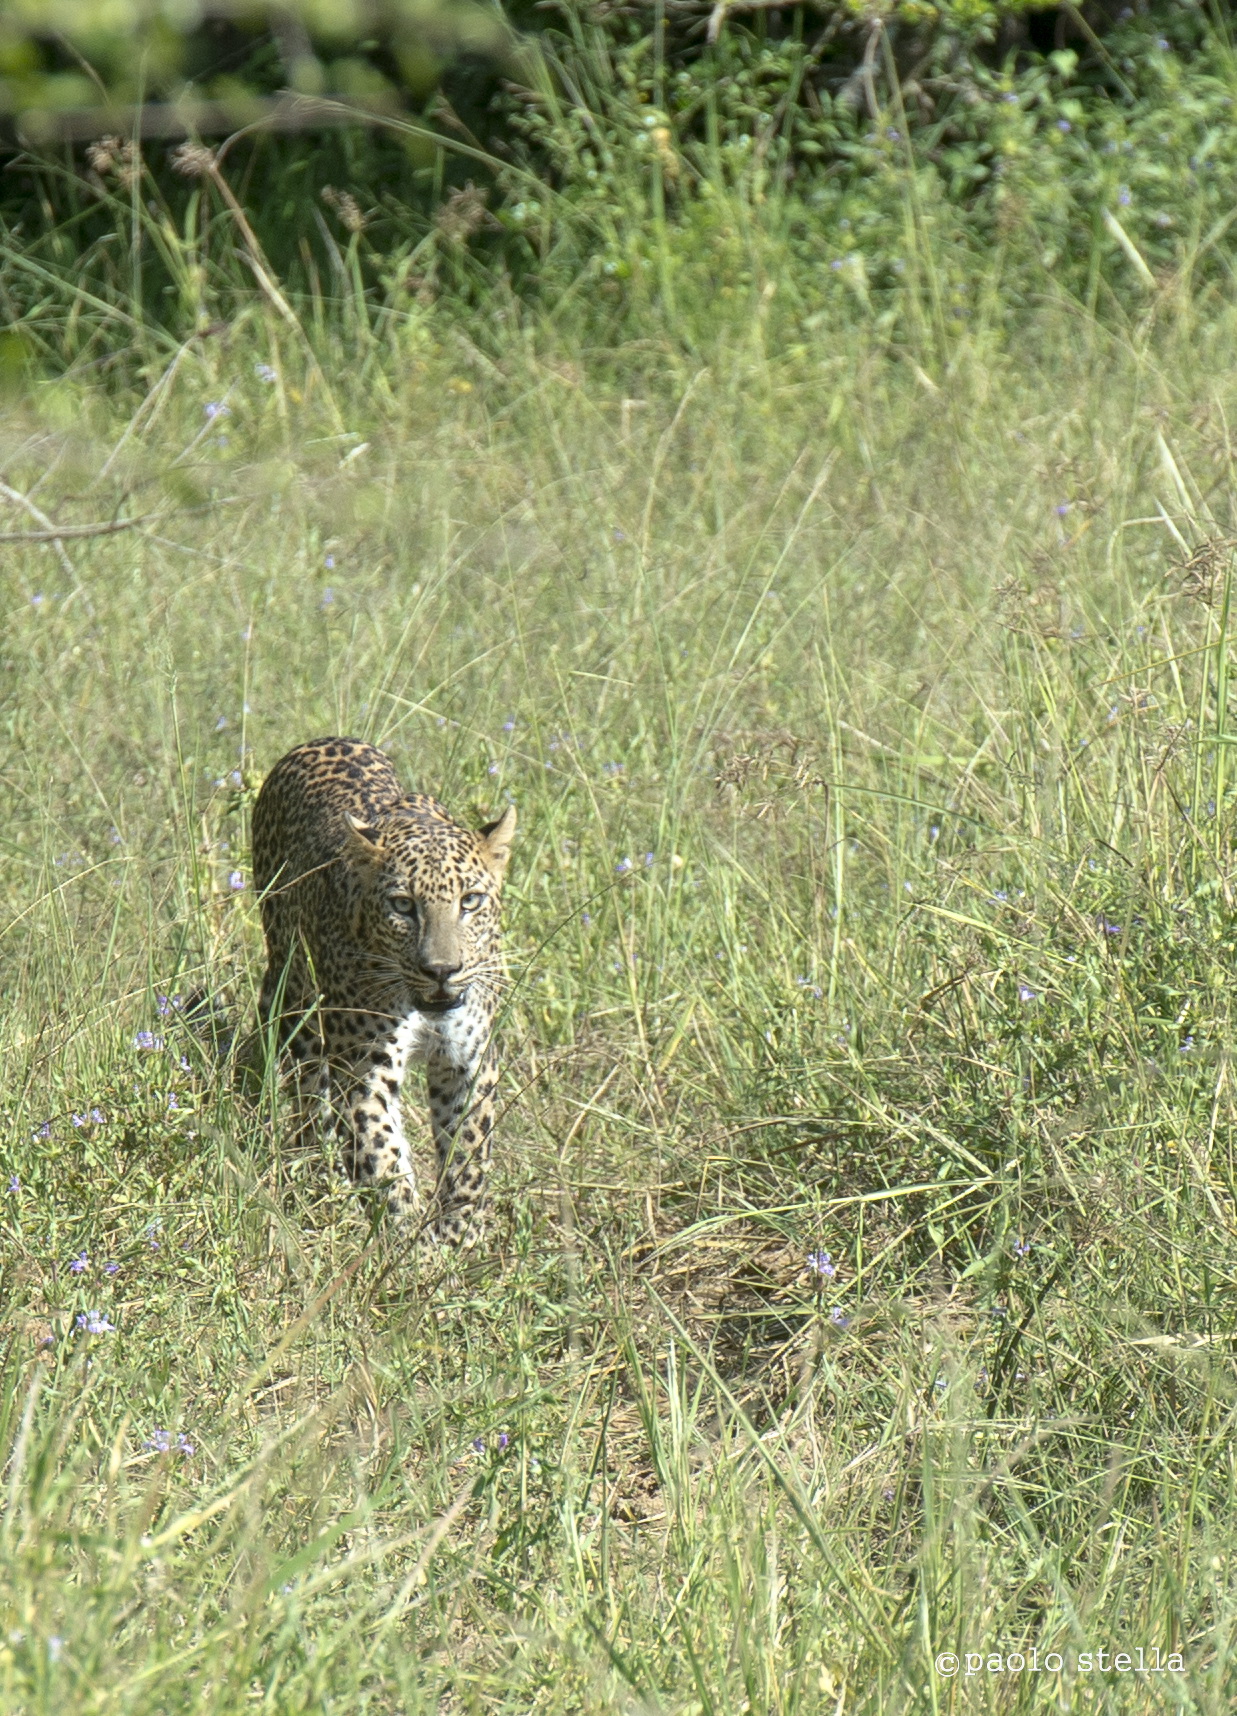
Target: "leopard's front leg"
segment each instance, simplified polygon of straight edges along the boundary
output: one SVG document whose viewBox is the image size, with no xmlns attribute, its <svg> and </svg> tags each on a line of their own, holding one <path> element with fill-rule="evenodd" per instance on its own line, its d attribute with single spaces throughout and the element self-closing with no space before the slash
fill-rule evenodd
<svg viewBox="0 0 1237 1716">
<path fill-rule="evenodd" d="M 401 1237 L 414 1235 L 419 1227 L 420 1203 L 410 1151 L 404 1133 L 400 1094 L 408 1053 L 405 1036 L 389 1016 L 349 1012 L 344 1019 L 327 1020 L 325 1030 L 332 1105 L 341 1139 L 346 1170 L 354 1183 L 384 1188 L 392 1218 Z"/>
<path fill-rule="evenodd" d="M 444 1055 L 430 1055 L 427 1064 L 427 1080 L 432 1127 L 439 1168 L 436 1204 L 429 1233 L 436 1242 L 470 1248 L 480 1235 L 480 1221 L 490 1168 L 498 1068 L 494 1047 L 487 1037 L 476 1056 L 460 1061 Z"/>
</svg>

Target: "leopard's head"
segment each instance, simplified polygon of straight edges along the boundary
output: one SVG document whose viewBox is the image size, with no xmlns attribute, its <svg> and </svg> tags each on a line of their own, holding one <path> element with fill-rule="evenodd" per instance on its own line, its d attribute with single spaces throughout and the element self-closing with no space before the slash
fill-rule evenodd
<svg viewBox="0 0 1237 1716">
<path fill-rule="evenodd" d="M 398 813 L 368 824 L 349 817 L 348 864 L 359 883 L 356 935 L 373 957 L 380 973 L 410 992 L 414 1006 L 425 1012 L 445 1012 L 460 1004 L 473 984 L 492 987 L 499 981 L 498 938 L 501 889 L 516 823 L 514 805 L 498 820 L 473 831 L 430 813 Z"/>
</svg>

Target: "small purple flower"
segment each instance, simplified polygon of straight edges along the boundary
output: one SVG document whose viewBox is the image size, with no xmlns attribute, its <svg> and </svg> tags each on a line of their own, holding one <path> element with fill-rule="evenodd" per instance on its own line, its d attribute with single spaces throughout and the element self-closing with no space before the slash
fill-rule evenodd
<svg viewBox="0 0 1237 1716">
<path fill-rule="evenodd" d="M 238 870 L 232 870 L 228 876 L 228 886 L 231 891 L 236 892 L 243 891 L 245 887 L 245 880 L 242 872 Z"/>
<path fill-rule="evenodd" d="M 7 1189 L 10 1194 L 15 1194 L 20 1192 L 21 1186 L 20 1177 L 16 1174 L 12 1174 L 9 1180 Z"/>
<path fill-rule="evenodd" d="M 1010 91 L 1004 93 L 1001 98 L 1004 103 L 1009 104 L 1017 104 L 1019 98 L 1015 92 Z"/>
<path fill-rule="evenodd" d="M 652 852 L 645 852 L 643 861 L 645 868 L 652 867 L 655 862 L 655 854 Z"/>
<path fill-rule="evenodd" d="M 478 1437 L 473 1440 L 471 1445 L 474 1452 L 479 1455 L 485 1453 L 485 1442 L 482 1437 Z"/>
<path fill-rule="evenodd" d="M 179 1106 L 176 1091 L 169 1091 L 167 1098 L 167 1106 L 169 1110 L 176 1110 Z"/>
<path fill-rule="evenodd" d="M 810 1253 L 806 1259 L 806 1265 L 809 1270 L 823 1278 L 833 1278 L 837 1272 L 829 1252 L 821 1250 Z"/>
<path fill-rule="evenodd" d="M 895 127 L 888 127 L 886 134 L 889 140 L 896 142 L 901 141 L 901 134 Z"/>
<path fill-rule="evenodd" d="M 119 1271 L 121 1266 L 118 1262 L 110 1261 L 103 1266 L 103 1272 L 110 1277 L 114 1277 Z"/>
<path fill-rule="evenodd" d="M 500 765 L 496 762 L 495 762 L 488 765 L 487 772 L 491 776 L 496 776 L 500 771 Z"/>
<path fill-rule="evenodd" d="M 75 1320 L 76 1328 L 81 1331 L 96 1335 L 112 1332 L 116 1332 L 115 1327 L 104 1314 L 94 1310 L 78 1314 Z"/>
<path fill-rule="evenodd" d="M 586 927 L 590 925 L 592 921 L 591 915 L 587 910 L 581 911 L 581 923 Z"/>
<path fill-rule="evenodd" d="M 1018 987 L 1018 997 L 1021 1002 L 1028 1003 L 1039 999 L 1039 993 L 1028 985 L 1024 983 L 1020 983 Z"/>
<path fill-rule="evenodd" d="M 157 1453 L 165 1453 L 169 1451 L 171 1443 L 171 1435 L 167 1429 L 157 1428 L 152 1431 L 152 1435 L 144 1441 L 143 1446 L 146 1450 Z"/>
<path fill-rule="evenodd" d="M 262 381 L 269 384 L 275 382 L 277 378 L 277 372 L 271 365 L 259 362 L 255 364 L 254 371 L 257 377 Z"/>
<path fill-rule="evenodd" d="M 75 1112 L 71 1114 L 71 1124 L 76 1128 L 84 1127 L 87 1123 L 87 1114 Z"/>
<path fill-rule="evenodd" d="M 1054 510 L 1058 517 L 1065 517 L 1071 509 L 1071 503 L 1067 502 L 1057 503 Z"/>
<path fill-rule="evenodd" d="M 502 731 L 509 733 L 514 731 L 516 724 L 514 718 L 508 718 L 502 725 Z"/>
<path fill-rule="evenodd" d="M 79 1275 L 85 1272 L 89 1265 L 89 1258 L 88 1253 L 84 1248 L 81 1253 L 72 1258 L 68 1266 L 71 1273 Z"/>
<path fill-rule="evenodd" d="M 1183 1039 L 1179 1045 L 1178 1053 L 1185 1054 L 1192 1052 L 1195 1046 L 1195 1039 L 1193 1034 L 1187 1034 Z"/>
<path fill-rule="evenodd" d="M 1031 1243 L 1021 1239 L 1014 1242 L 1013 1251 L 1014 1255 L 1020 1259 L 1025 1258 L 1031 1252 Z"/>
<path fill-rule="evenodd" d="M 179 1059 L 178 1066 L 185 1073 L 190 1073 L 192 1069 L 186 1056 L 182 1055 Z"/>
<path fill-rule="evenodd" d="M 626 534 L 620 529 L 616 527 L 612 531 L 613 540 L 617 543 L 625 542 L 627 539 Z"/>
<path fill-rule="evenodd" d="M 1122 930 L 1120 925 L 1109 921 L 1105 916 L 1101 915 L 1097 921 L 1098 926 L 1104 934 L 1111 936 L 1118 936 L 1122 934 Z"/>
<path fill-rule="evenodd" d="M 497 1440 L 497 1444 L 500 1450 L 506 1449 L 509 1444 L 509 1435 L 505 1431 L 500 1433 Z"/>
<path fill-rule="evenodd" d="M 616 863 L 615 870 L 620 874 L 625 874 L 631 871 L 634 867 L 632 860 L 628 857 L 625 857 Z"/>
<path fill-rule="evenodd" d="M 335 595 L 332 587 L 326 587 L 322 594 L 320 602 L 320 608 L 325 609 L 335 604 Z"/>
<path fill-rule="evenodd" d="M 836 1306 L 831 1310 L 829 1320 L 832 1325 L 842 1330 L 849 1328 L 850 1320 L 844 1313 L 840 1307 Z"/>
<path fill-rule="evenodd" d="M 222 714 L 217 718 L 214 729 L 215 732 L 221 732 L 227 729 L 228 725 L 228 721 L 226 716 Z"/>
<path fill-rule="evenodd" d="M 144 1050 L 162 1050 L 164 1046 L 164 1040 L 160 1037 L 147 1030 L 143 1030 L 136 1033 L 134 1039 L 135 1046 Z"/>
<path fill-rule="evenodd" d="M 45 594 L 39 592 L 31 596 L 31 605 L 37 608 L 43 605 L 46 600 Z"/>
<path fill-rule="evenodd" d="M 178 1433 L 177 1442 L 177 1451 L 186 1457 L 192 1456 L 195 1451 L 195 1445 L 186 1437 L 184 1433 Z"/>
<path fill-rule="evenodd" d="M 52 1124 L 50 1120 L 46 1120 L 32 1132 L 32 1137 L 36 1139 L 49 1139 L 52 1133 Z"/>
<path fill-rule="evenodd" d="M 183 1006 L 183 999 L 180 994 L 171 996 L 161 995 L 157 997 L 157 1009 L 160 1015 L 165 1017 L 176 1011 L 180 1011 Z"/>
<path fill-rule="evenodd" d="M 324 565 L 326 569 L 333 570 L 336 564 L 334 555 L 328 553 L 324 558 Z"/>
<path fill-rule="evenodd" d="M 223 402 L 207 402 L 204 407 L 204 413 L 208 422 L 217 420 L 221 416 L 231 415 L 230 408 Z"/>
<path fill-rule="evenodd" d="M 1118 202 L 1120 207 L 1129 207 L 1132 199 L 1129 187 L 1125 185 L 1120 185 L 1118 192 Z"/>
<path fill-rule="evenodd" d="M 1064 118 L 1060 118 L 1056 123 L 1057 129 L 1063 133 L 1071 131 L 1072 127 L 1070 121 Z"/>
</svg>

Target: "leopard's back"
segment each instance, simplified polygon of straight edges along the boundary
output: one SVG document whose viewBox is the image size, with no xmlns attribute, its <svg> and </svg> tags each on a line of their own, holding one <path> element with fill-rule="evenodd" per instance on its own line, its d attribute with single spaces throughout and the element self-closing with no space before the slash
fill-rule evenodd
<svg viewBox="0 0 1237 1716">
<path fill-rule="evenodd" d="M 397 811 L 410 811 L 449 820 L 446 810 L 428 795 L 404 793 L 389 758 L 372 745 L 354 738 L 329 737 L 300 744 L 280 759 L 265 780 L 253 810 L 252 859 L 255 885 L 261 897 L 339 858 L 347 841 L 349 816 L 364 824 Z"/>
</svg>

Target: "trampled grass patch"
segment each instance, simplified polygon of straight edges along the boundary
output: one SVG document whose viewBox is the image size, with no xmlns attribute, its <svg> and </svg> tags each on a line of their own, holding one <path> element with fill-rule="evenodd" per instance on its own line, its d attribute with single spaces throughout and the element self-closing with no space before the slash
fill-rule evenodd
<svg viewBox="0 0 1237 1716">
<path fill-rule="evenodd" d="M 936 374 L 848 333 L 781 361 L 734 341 L 692 366 L 668 348 L 593 355 L 498 331 L 487 347 L 407 329 L 334 359 L 255 319 L 187 344 L 132 397 L 87 375 L 9 401 L 3 465 L 5 542 L 4 991 L 0 1235 L 6 1355 L 0 1402 L 0 1688 L 10 1711 L 842 1711 L 1227 1709 L 1232 1657 L 1234 1184 L 1232 1079 L 1231 326 L 1116 334 L 1046 309 L 1016 366 L 965 337 Z M 459 1266 L 413 1275 L 324 1150 L 285 1148 L 278 1088 L 241 1088 L 225 1040 L 251 1019 L 261 943 L 248 863 L 248 815 L 261 774 L 291 743 L 332 730 L 371 739 L 462 817 L 521 811 L 508 897 L 505 1101 L 488 1243 Z M 219 1009 L 220 1041 L 187 1022 L 182 999 L 204 989 Z"/>
</svg>

